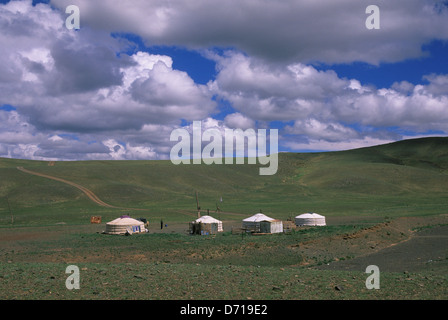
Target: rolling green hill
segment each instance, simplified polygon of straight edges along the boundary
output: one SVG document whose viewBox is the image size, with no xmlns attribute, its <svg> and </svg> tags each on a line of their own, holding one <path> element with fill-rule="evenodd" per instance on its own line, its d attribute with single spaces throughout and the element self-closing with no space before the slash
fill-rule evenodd
<svg viewBox="0 0 448 320">
<path fill-rule="evenodd" d="M 169 161 L 97 161 L 57 162 L 51 167 L 48 162 L 10 159 L 0 159 L 0 226 L 21 225 L 52 225 L 56 223 L 81 224 L 88 222 L 91 215 L 102 215 L 106 220 L 123 213 L 168 221 L 190 221 L 196 211 L 195 191 L 199 193 L 200 209 L 214 213 L 218 203 L 226 219 L 241 219 L 242 215 L 252 215 L 260 210 L 269 215 L 283 219 L 305 212 L 317 212 L 327 215 L 403 216 L 439 214 L 447 211 L 448 203 L 448 138 L 425 138 L 403 141 L 379 146 L 339 152 L 317 153 L 280 153 L 279 158 L 279 170 L 275 176 L 259 176 L 258 165 L 174 165 Z M 92 201 L 80 190 L 64 183 L 18 171 L 18 167 L 64 179 L 88 188 L 106 203 L 123 208 L 110 208 L 102 207 Z"/>
</svg>

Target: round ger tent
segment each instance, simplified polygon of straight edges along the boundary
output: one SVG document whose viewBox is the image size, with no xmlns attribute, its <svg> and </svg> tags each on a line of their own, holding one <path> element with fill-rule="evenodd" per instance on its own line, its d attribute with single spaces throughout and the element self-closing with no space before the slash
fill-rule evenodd
<svg viewBox="0 0 448 320">
<path fill-rule="evenodd" d="M 298 226 L 325 226 L 326 222 L 325 217 L 316 213 L 306 213 L 295 217 L 295 224 Z"/>
<path fill-rule="evenodd" d="M 190 223 L 190 234 L 201 234 L 203 235 L 214 234 L 218 232 L 223 232 L 223 230 L 222 221 L 216 219 L 210 216 L 206 215 L 202 216 L 194 221 Z"/>
<path fill-rule="evenodd" d="M 274 233 L 278 233 L 283 232 L 283 225 L 282 221 L 269 217 L 261 213 L 258 213 L 248 218 L 243 219 L 242 228 L 253 232 Z"/>
<path fill-rule="evenodd" d="M 217 232 L 223 232 L 222 221 L 216 219 L 210 216 L 206 215 L 201 217 L 194 221 L 197 223 L 201 223 L 208 224 L 216 223 L 218 226 Z"/>
<path fill-rule="evenodd" d="M 109 234 L 123 234 L 130 233 L 128 234 L 147 232 L 143 222 L 129 217 L 129 216 L 124 215 L 110 222 L 106 223 L 106 229 L 104 233 Z"/>
</svg>

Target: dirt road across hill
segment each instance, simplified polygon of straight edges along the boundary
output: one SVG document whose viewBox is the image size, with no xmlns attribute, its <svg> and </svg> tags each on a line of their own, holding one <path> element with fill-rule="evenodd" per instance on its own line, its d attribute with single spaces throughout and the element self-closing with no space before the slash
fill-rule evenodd
<svg viewBox="0 0 448 320">
<path fill-rule="evenodd" d="M 82 186 L 73 182 L 60 178 L 41 173 L 29 170 L 22 167 L 17 167 L 17 169 L 25 173 L 50 179 L 58 181 L 67 184 L 76 188 L 80 190 L 91 200 L 97 204 L 104 207 L 122 209 L 141 210 L 139 209 L 127 208 L 123 208 L 111 205 L 107 203 L 102 200 L 90 190 L 85 187 Z"/>
</svg>

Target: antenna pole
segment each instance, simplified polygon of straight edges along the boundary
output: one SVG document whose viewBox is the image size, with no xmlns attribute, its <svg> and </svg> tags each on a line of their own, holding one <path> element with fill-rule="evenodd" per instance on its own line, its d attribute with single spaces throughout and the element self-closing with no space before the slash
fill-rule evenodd
<svg viewBox="0 0 448 320">
<path fill-rule="evenodd" d="M 200 209 L 198 199 L 198 193 L 196 190 L 196 198 L 197 206 L 198 214 L 198 218 L 200 218 Z"/>
</svg>

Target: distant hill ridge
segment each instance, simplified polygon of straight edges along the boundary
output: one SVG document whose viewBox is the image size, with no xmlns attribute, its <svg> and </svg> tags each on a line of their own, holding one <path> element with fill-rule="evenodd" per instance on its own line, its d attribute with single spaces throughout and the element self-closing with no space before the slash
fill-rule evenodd
<svg viewBox="0 0 448 320">
<path fill-rule="evenodd" d="M 196 210 L 195 192 L 198 192 L 201 209 L 215 212 L 218 205 L 222 211 L 251 215 L 262 209 L 264 213 L 280 218 L 286 218 L 296 213 L 315 212 L 331 215 L 411 215 L 444 213 L 448 207 L 448 137 L 436 137 L 400 141 L 389 144 L 337 152 L 305 153 L 279 153 L 279 170 L 275 176 L 259 176 L 258 165 L 173 165 L 169 160 L 161 161 L 84 161 L 58 162 L 22 160 L 0 158 L 0 225 L 11 222 L 10 211 L 15 214 L 14 221 L 18 223 L 21 216 L 25 219 L 39 218 L 39 222 L 61 220 L 60 215 L 70 222 L 80 222 L 94 214 L 113 217 L 122 212 L 118 208 L 138 208 L 148 210 L 149 215 L 175 221 L 185 219 Z M 80 189 L 55 180 L 44 178 L 45 174 L 90 189 L 97 197 L 113 207 L 102 207 L 92 202 Z M 19 171 L 18 166 L 42 174 L 38 176 Z"/>
</svg>

